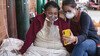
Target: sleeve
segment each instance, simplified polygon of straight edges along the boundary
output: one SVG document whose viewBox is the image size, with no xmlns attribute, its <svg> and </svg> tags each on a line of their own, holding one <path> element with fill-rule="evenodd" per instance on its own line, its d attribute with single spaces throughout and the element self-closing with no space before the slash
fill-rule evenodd
<svg viewBox="0 0 100 56">
<path fill-rule="evenodd" d="M 36 37 L 35 31 L 36 25 L 37 24 L 36 21 L 37 20 L 33 20 L 32 24 L 31 24 L 29 29 L 26 35 L 26 38 L 24 43 L 22 47 L 19 51 L 21 54 L 25 53 L 28 48 L 34 41 Z M 35 18 L 34 17 L 34 19 L 35 19 Z"/>
<path fill-rule="evenodd" d="M 79 36 L 77 36 L 78 38 L 78 43 L 80 43 L 84 41 L 86 39 L 87 39 L 89 29 L 90 23 L 90 19 L 91 19 L 89 15 L 85 13 L 84 12 L 81 16 L 80 20 L 81 30 Z"/>
</svg>

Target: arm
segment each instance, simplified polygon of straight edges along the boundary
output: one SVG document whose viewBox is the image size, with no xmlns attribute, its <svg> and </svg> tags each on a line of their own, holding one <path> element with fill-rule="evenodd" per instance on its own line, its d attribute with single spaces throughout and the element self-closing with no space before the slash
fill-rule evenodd
<svg viewBox="0 0 100 56">
<path fill-rule="evenodd" d="M 36 25 L 36 23 L 37 25 L 36 20 L 33 20 L 32 24 L 31 24 L 29 29 L 26 35 L 26 39 L 23 46 L 22 47 L 19 51 L 21 52 L 21 54 L 25 53 L 26 51 L 29 47 L 34 41 L 36 37 L 35 31 Z"/>
<path fill-rule="evenodd" d="M 91 19 L 89 15 L 83 12 L 83 14 L 81 16 L 80 20 L 81 30 L 79 36 L 77 36 L 78 38 L 78 43 L 80 43 L 87 39 L 88 33 L 89 32 L 90 20 Z"/>
</svg>

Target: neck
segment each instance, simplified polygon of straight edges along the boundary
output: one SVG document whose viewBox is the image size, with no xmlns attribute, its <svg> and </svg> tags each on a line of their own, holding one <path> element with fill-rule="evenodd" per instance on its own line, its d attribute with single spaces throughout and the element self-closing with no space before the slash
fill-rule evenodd
<svg viewBox="0 0 100 56">
<path fill-rule="evenodd" d="M 80 11 L 78 10 L 76 10 L 76 14 L 75 17 L 78 17 Z"/>
<path fill-rule="evenodd" d="M 80 18 L 80 11 L 78 10 L 77 9 L 76 14 L 73 21 L 78 22 L 79 22 Z"/>
</svg>

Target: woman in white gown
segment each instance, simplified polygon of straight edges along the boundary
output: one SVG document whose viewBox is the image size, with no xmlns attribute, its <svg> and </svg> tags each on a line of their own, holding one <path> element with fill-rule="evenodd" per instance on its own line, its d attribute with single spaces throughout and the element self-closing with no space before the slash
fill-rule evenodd
<svg viewBox="0 0 100 56">
<path fill-rule="evenodd" d="M 69 54 L 65 47 L 64 47 L 62 42 L 61 41 L 61 37 L 60 33 L 63 32 L 59 30 L 69 29 L 67 28 L 69 28 L 67 22 L 66 22 L 63 20 L 59 18 L 58 17 L 58 12 L 60 8 L 59 7 L 56 2 L 52 1 L 49 1 L 49 3 L 48 1 L 46 5 L 45 3 L 44 9 L 44 13 L 41 14 L 36 16 L 33 21 L 27 33 L 25 42 L 21 49 L 19 50 L 21 53 L 22 54 L 25 56 L 69 56 Z"/>
</svg>

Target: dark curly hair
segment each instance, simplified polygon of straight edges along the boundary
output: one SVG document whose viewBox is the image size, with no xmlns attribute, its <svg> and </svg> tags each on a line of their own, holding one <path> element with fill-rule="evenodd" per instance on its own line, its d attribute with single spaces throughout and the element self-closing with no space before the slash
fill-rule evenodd
<svg viewBox="0 0 100 56">
<path fill-rule="evenodd" d="M 44 10 L 47 10 L 48 7 L 53 7 L 58 9 L 59 11 L 60 9 L 59 5 L 55 2 L 54 1 L 51 1 L 47 2 L 44 6 Z"/>
</svg>

